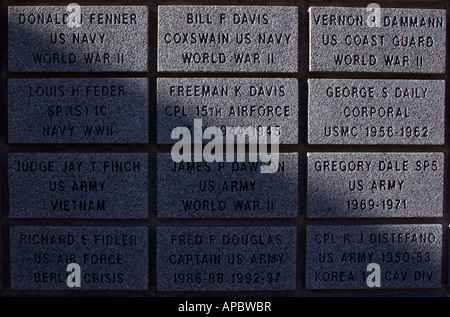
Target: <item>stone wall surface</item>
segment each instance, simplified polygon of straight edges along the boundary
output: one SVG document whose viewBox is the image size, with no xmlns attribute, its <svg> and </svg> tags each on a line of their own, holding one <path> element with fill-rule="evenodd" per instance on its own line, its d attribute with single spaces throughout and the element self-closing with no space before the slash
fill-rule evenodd
<svg viewBox="0 0 450 317">
<path fill-rule="evenodd" d="M 59 1 L 0 0 L 0 297 L 69 296 L 118 296 L 122 297 L 207 296 L 310 297 L 333 296 L 449 296 L 449 157 L 448 118 L 449 83 L 447 19 L 450 1 L 432 0 L 361 1 L 351 0 L 218 0 L 214 1 L 178 0 L 81 1 L 70 4 Z"/>
</svg>

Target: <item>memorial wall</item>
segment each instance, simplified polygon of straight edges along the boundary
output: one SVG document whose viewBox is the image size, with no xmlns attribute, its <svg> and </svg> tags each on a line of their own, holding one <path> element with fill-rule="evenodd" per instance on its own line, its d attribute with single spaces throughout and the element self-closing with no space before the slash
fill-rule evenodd
<svg viewBox="0 0 450 317">
<path fill-rule="evenodd" d="M 162 1 L 80 1 L 76 3 L 1 0 L 0 29 L 1 70 L 0 95 L 0 147 L 1 297 L 31 297 L 35 296 L 208 297 L 437 296 L 450 296 L 449 277 L 448 124 L 447 12 L 450 1 L 264 1 Z"/>
</svg>

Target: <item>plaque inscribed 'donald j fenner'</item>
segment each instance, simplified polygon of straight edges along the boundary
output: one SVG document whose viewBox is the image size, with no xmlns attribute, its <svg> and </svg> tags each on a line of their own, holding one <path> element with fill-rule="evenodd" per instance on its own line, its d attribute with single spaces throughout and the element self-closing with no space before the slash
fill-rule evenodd
<svg viewBox="0 0 450 317">
<path fill-rule="evenodd" d="M 10 6 L 8 19 L 8 70 L 15 72 L 138 72 L 147 71 L 148 67 L 147 59 L 148 35 L 148 10 L 146 6 L 76 6 L 72 5 L 65 6 Z"/>
</svg>

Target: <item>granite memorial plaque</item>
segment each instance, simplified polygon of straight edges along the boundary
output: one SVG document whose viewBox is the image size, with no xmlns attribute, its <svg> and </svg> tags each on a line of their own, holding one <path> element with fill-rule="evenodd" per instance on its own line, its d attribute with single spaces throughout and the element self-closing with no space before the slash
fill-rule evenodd
<svg viewBox="0 0 450 317">
<path fill-rule="evenodd" d="M 20 72 L 123 72 L 139 72 L 147 70 L 147 40 L 148 13 L 146 6 L 79 6 L 74 3 L 67 6 L 9 6 L 8 37 L 8 59 L 9 71 Z"/>
<path fill-rule="evenodd" d="M 261 173 L 261 161 L 252 162 L 248 160 L 244 162 L 173 162 L 170 153 L 159 153 L 157 157 L 157 191 L 158 217 L 163 218 L 292 218 L 297 216 L 298 204 L 298 155 L 294 153 L 281 153 L 278 162 L 278 170 L 273 173 Z"/>
<path fill-rule="evenodd" d="M 426 217 L 443 217 L 444 157 L 443 153 L 355 153 L 308 153 L 307 216 L 311 218 L 366 218 L 393 217 L 397 218 Z"/>
<path fill-rule="evenodd" d="M 445 134 L 445 80 L 370 80 L 358 79 L 353 80 L 337 79 L 309 79 L 308 134 L 308 144 L 444 144 Z"/>
<path fill-rule="evenodd" d="M 279 129 L 280 144 L 287 143 L 297 144 L 298 140 L 298 83 L 296 79 L 267 78 L 263 79 L 215 78 L 158 78 L 158 97 L 157 101 L 158 113 L 158 126 L 157 131 L 158 143 L 173 143 L 177 141 L 171 138 L 172 131 L 178 127 L 188 127 L 192 134 L 194 130 L 194 119 L 201 119 L 202 126 L 215 126 L 220 127 L 225 137 L 226 127 L 245 128 L 251 126 L 257 128 L 260 133 L 269 133 L 274 129 Z"/>
<path fill-rule="evenodd" d="M 8 80 L 8 127 L 10 143 L 148 143 L 148 83 L 146 78 L 110 78 L 98 79 L 94 78 L 60 79 L 16 79 Z"/>
<path fill-rule="evenodd" d="M 147 153 L 9 153 L 9 188 L 10 218 L 92 218 L 105 219 L 109 218 L 118 219 L 146 218 L 148 210 L 148 182 Z"/>
<path fill-rule="evenodd" d="M 374 289 L 372 290 L 407 288 L 441 288 L 442 244 L 442 225 L 412 224 L 407 225 L 361 225 L 307 226 L 306 283 L 306 289 Z M 375 284 L 378 280 L 380 285 Z M 374 265 L 378 265 L 378 269 Z"/>
<path fill-rule="evenodd" d="M 73 291 L 94 290 L 148 290 L 148 229 L 144 227 L 118 227 L 114 226 L 96 227 L 72 226 L 11 226 L 10 230 L 11 274 L 11 287 L 15 290 L 69 290 Z M 78 271 L 67 268 L 72 262 L 80 266 Z M 71 283 L 78 280 L 80 283 L 78 287 Z"/>
<path fill-rule="evenodd" d="M 296 290 L 296 228 L 292 226 L 275 227 L 171 227 L 159 226 L 157 230 L 157 290 L 162 291 L 200 291 L 289 290 Z"/>
<path fill-rule="evenodd" d="M 315 72 L 331 71 L 348 72 L 424 73 L 445 73 L 446 31 L 446 11 L 442 9 L 416 9 L 382 8 L 377 12 L 366 8 L 346 7 L 309 7 L 310 27 L 310 71 Z"/>
<path fill-rule="evenodd" d="M 290 73 L 297 73 L 298 53 L 298 8 L 293 6 L 158 6 L 158 71 L 163 72 L 268 72 Z"/>
</svg>

